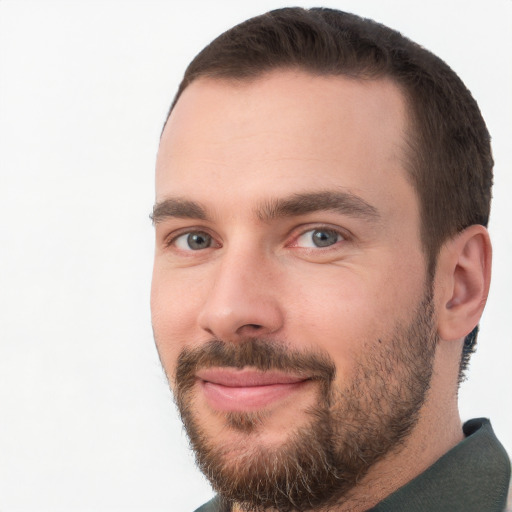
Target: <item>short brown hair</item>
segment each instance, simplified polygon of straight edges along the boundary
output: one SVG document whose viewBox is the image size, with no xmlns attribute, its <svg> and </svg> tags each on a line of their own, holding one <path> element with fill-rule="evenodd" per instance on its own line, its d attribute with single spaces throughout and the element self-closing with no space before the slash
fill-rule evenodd
<svg viewBox="0 0 512 512">
<path fill-rule="evenodd" d="M 273 69 L 296 68 L 318 75 L 348 76 L 365 80 L 389 77 L 401 88 L 409 104 L 412 129 L 408 135 L 408 176 L 418 195 L 421 215 L 421 236 L 426 256 L 429 277 L 433 278 L 439 250 L 445 241 L 470 225 L 477 224 L 487 226 L 490 208 L 493 163 L 489 134 L 476 102 L 461 80 L 442 60 L 396 31 L 374 21 L 336 10 L 323 8 L 283 8 L 248 20 L 223 33 L 200 52 L 189 65 L 171 107 L 171 111 L 186 87 L 200 77 L 241 80 L 255 78 Z M 461 378 L 475 344 L 477 328 L 465 340 L 460 374 Z"/>
</svg>

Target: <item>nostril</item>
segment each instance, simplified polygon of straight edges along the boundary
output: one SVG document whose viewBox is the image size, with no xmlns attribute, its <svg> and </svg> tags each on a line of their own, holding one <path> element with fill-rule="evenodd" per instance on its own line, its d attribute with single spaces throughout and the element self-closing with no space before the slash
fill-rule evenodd
<svg viewBox="0 0 512 512">
<path fill-rule="evenodd" d="M 236 334 L 241 337 L 245 337 L 260 336 L 264 329 L 264 326 L 260 324 L 252 324 L 246 323 L 248 324 L 244 324 L 236 330 Z"/>
<path fill-rule="evenodd" d="M 262 326 L 257 324 L 247 324 L 246 326 L 251 328 L 257 330 L 262 328 Z"/>
</svg>

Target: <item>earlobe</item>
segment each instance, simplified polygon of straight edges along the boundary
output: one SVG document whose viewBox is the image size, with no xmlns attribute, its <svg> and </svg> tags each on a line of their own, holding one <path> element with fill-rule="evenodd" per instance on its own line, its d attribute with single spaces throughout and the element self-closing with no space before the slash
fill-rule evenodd
<svg viewBox="0 0 512 512">
<path fill-rule="evenodd" d="M 445 243 L 440 252 L 436 275 L 436 289 L 440 291 L 440 295 L 437 299 L 438 313 L 438 335 L 445 340 L 458 340 L 469 334 L 478 323 L 482 314 L 486 302 L 490 284 L 492 251 L 488 231 L 483 225 L 472 225 Z"/>
</svg>

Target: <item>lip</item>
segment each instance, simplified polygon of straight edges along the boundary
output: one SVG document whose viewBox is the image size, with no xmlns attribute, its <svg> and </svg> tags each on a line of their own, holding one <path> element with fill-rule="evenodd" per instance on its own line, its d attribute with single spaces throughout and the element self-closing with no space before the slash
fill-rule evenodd
<svg viewBox="0 0 512 512">
<path fill-rule="evenodd" d="M 253 369 L 245 369 L 239 370 L 231 368 L 211 368 L 198 371 L 196 375 L 207 402 L 214 410 L 238 412 L 259 410 L 288 397 L 300 389 L 310 380 L 306 377 L 274 371 L 264 372 Z"/>
</svg>

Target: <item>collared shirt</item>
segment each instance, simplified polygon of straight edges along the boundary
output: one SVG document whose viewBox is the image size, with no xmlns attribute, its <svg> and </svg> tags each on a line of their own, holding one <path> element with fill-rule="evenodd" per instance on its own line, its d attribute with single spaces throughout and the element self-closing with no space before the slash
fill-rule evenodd
<svg viewBox="0 0 512 512">
<path fill-rule="evenodd" d="M 466 438 L 439 459 L 424 472 L 393 493 L 367 512 L 505 512 L 510 479 L 510 461 L 503 447 L 496 437 L 488 419 L 474 419 L 464 423 L 463 430 Z M 195 511 L 197 512 L 230 512 L 221 506 L 220 501 L 217 497 Z"/>
</svg>

